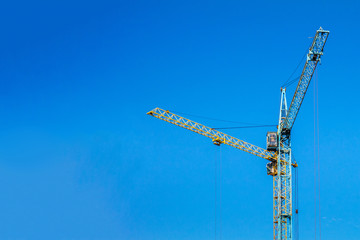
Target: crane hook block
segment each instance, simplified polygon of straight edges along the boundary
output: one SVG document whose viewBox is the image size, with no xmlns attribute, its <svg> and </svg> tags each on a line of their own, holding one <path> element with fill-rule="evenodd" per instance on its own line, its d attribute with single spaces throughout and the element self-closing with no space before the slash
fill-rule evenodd
<svg viewBox="0 0 360 240">
<path fill-rule="evenodd" d="M 220 144 L 223 143 L 219 138 L 218 138 L 214 139 L 213 138 L 213 143 L 218 146 L 222 145 Z"/>
</svg>

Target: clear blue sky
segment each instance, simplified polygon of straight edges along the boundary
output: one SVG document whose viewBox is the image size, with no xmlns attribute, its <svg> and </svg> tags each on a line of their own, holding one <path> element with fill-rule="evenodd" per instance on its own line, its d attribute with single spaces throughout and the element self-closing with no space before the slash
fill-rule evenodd
<svg viewBox="0 0 360 240">
<path fill-rule="evenodd" d="M 223 119 L 264 124 L 277 124 L 280 89 L 306 51 L 312 37 L 320 26 L 331 31 L 318 73 L 319 95 L 322 239 L 360 239 L 360 193 L 358 186 L 360 179 L 360 139 L 359 78 L 360 34 L 358 30 L 360 4 L 356 1 L 69 1 L 6 1 L 1 5 L 0 72 L 0 127 L 0 239 L 60 239 L 187 240 L 214 239 L 214 163 L 219 160 L 219 149 L 206 138 L 148 116 L 144 113 L 155 107 Z M 272 239 L 272 178 L 266 175 L 266 161 L 227 146 L 222 146 L 222 239 Z M 293 130 L 293 150 L 299 164 L 300 218 L 300 239 L 314 239 L 313 85 L 311 85 Z M 225 131 L 232 135 L 265 148 L 265 134 L 270 128 Z M 222 127 L 231 124 L 192 118 L 209 126 Z M 288 101 L 294 91 L 293 87 L 288 89 Z"/>
</svg>

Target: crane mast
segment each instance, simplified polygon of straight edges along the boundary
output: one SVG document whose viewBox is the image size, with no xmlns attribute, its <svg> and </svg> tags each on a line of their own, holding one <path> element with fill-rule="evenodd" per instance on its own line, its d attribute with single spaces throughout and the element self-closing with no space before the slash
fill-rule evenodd
<svg viewBox="0 0 360 240">
<path fill-rule="evenodd" d="M 278 153 L 278 157 L 277 161 L 273 163 L 276 168 L 276 170 L 273 175 L 273 216 L 274 236 L 274 240 L 287 239 L 292 239 L 292 212 L 292 188 L 291 147 L 290 135 L 286 138 L 282 138 L 281 131 L 278 127 L 277 137 L 278 135 L 278 142 L 279 142 L 277 151 Z M 279 127 L 286 117 L 288 111 L 287 106 L 286 97 L 286 93 L 285 89 L 281 89 L 281 98 L 279 120 Z"/>
<path fill-rule="evenodd" d="M 273 176 L 274 212 L 273 210 L 274 230 L 274 240 L 293 239 L 293 229 L 292 188 L 292 172 L 291 141 L 291 130 L 299 111 L 309 85 L 318 63 L 323 53 L 324 46 L 330 31 L 324 30 L 320 27 L 317 31 L 308 52 L 306 62 L 301 75 L 291 103 L 289 109 L 287 108 L 286 97 L 286 89 L 281 89 L 281 98 L 279 120 L 278 130 L 277 134 L 278 138 L 278 158 L 276 163 L 277 171 Z"/>
<path fill-rule="evenodd" d="M 292 181 L 292 167 L 298 167 L 297 163 L 292 160 L 291 147 L 291 130 L 299 111 L 309 85 L 317 65 L 323 53 L 323 49 L 330 31 L 324 30 L 320 27 L 317 31 L 309 50 L 305 64 L 289 108 L 287 107 L 286 94 L 286 89 L 281 87 L 281 95 L 279 119 L 277 132 L 267 132 L 267 148 L 264 149 L 206 126 L 157 107 L 147 113 L 149 115 L 207 137 L 211 139 L 215 145 L 225 144 L 265 159 L 270 161 L 266 164 L 267 174 L 273 176 L 273 222 L 274 240 L 293 240 L 293 234 Z"/>
</svg>

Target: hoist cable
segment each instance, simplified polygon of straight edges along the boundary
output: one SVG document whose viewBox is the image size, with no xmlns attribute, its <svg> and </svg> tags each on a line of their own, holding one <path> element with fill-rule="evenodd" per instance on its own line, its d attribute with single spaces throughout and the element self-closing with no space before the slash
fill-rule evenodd
<svg viewBox="0 0 360 240">
<path fill-rule="evenodd" d="M 225 122 L 234 123 L 238 123 L 250 125 L 261 125 L 257 123 L 251 123 L 236 121 L 232 121 L 220 119 L 214 118 L 203 116 L 191 114 L 180 112 L 173 111 L 171 112 L 183 115 L 191 116 L 195 117 L 200 118 L 211 120 Z"/>
<path fill-rule="evenodd" d="M 319 240 L 321 240 L 321 202 L 320 179 L 320 146 L 319 141 L 320 143 L 319 126 L 319 117 L 318 82 L 318 73 L 319 72 L 315 71 L 314 88 L 314 200 L 315 224 L 314 222 L 315 228 L 315 239 L 319 236 Z"/>
<path fill-rule="evenodd" d="M 217 232 L 217 157 L 213 158 L 215 159 L 215 166 L 214 183 L 215 187 L 214 192 L 215 192 L 215 196 L 214 200 L 215 204 L 214 209 L 215 207 L 214 216 L 215 214 L 214 219 L 215 220 L 214 223 L 215 224 L 214 231 L 214 239 L 216 240 Z"/>
<path fill-rule="evenodd" d="M 215 232 L 214 230 L 215 237 L 214 235 L 215 239 L 216 240 L 216 239 L 218 235 L 220 240 L 222 239 L 222 157 L 221 146 L 218 146 L 219 150 L 216 157 L 215 158 L 215 174 L 214 178 L 215 186 L 215 213 L 214 211 L 215 219 Z M 219 228 L 219 231 L 217 231 L 217 228 Z M 216 200 L 220 199 L 219 200 L 219 201 Z M 219 165 L 218 163 L 219 160 Z"/>
<path fill-rule="evenodd" d="M 319 157 L 320 150 L 320 146 L 319 123 L 319 102 L 318 85 L 318 71 L 315 72 L 316 92 L 317 97 L 316 100 L 316 104 L 317 110 L 316 108 L 317 118 L 317 151 L 318 177 L 318 198 L 319 204 L 318 202 L 319 214 L 319 240 L 321 240 L 321 210 L 320 185 L 320 155 Z"/>
<path fill-rule="evenodd" d="M 307 50 L 299 62 L 295 69 L 290 76 L 284 83 L 281 87 L 285 87 L 285 85 L 287 85 L 289 81 L 293 76 L 296 72 L 305 58 L 308 52 L 308 50 Z M 311 47 L 312 43 L 313 42 L 311 42 L 308 48 L 309 49 Z M 288 85 L 288 86 L 292 84 L 292 83 Z"/>
<path fill-rule="evenodd" d="M 299 190 L 298 186 L 299 184 L 298 177 L 299 173 L 298 172 L 298 168 L 296 168 L 296 206 L 297 212 L 296 216 L 297 220 L 296 226 L 297 230 L 297 240 L 299 240 L 299 193 L 298 188 Z"/>
<path fill-rule="evenodd" d="M 247 128 L 254 128 L 265 127 L 269 127 L 278 126 L 276 125 L 259 125 L 255 126 L 243 126 L 227 127 L 213 128 L 211 128 L 215 130 L 220 129 L 232 129 Z"/>
<path fill-rule="evenodd" d="M 281 87 L 285 87 L 285 85 L 287 85 L 290 80 L 296 72 L 302 63 L 307 54 L 307 52 L 306 52 L 301 59 L 295 69 L 290 76 L 284 83 Z"/>
<path fill-rule="evenodd" d="M 299 204 L 299 200 L 298 181 L 298 175 L 299 175 L 298 171 L 298 167 L 293 170 L 295 170 L 294 183 L 295 190 L 294 191 L 294 199 L 295 211 L 294 228 L 295 226 L 294 236 L 295 240 L 299 240 Z M 294 160 L 294 162 L 296 162 L 295 158 L 293 155 L 292 157 Z"/>
<path fill-rule="evenodd" d="M 222 240 L 222 158 L 221 149 L 221 145 L 219 146 L 220 158 L 219 156 L 220 160 L 219 166 L 220 165 L 219 188 L 219 218 L 220 216 L 219 223 L 219 228 L 220 240 Z"/>
<path fill-rule="evenodd" d="M 291 85 L 296 82 L 296 81 L 300 79 L 301 75 L 297 77 L 292 80 L 286 84 L 285 84 L 281 87 L 285 88 Z"/>
<path fill-rule="evenodd" d="M 316 167 L 316 79 L 314 82 L 314 87 L 313 92 L 314 90 L 313 97 L 314 98 L 313 101 L 314 101 L 313 105 L 314 111 L 314 118 L 313 122 L 314 126 L 314 131 L 313 135 L 314 139 L 313 141 L 314 147 L 314 187 L 314 239 L 316 240 L 317 236 L 317 186 Z"/>
</svg>

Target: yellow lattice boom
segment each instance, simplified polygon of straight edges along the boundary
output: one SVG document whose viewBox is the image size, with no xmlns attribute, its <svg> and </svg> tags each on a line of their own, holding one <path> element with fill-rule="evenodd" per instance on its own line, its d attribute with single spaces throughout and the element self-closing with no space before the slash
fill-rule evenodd
<svg viewBox="0 0 360 240">
<path fill-rule="evenodd" d="M 277 152 L 267 151 L 267 150 L 241 140 L 201 124 L 185 118 L 165 110 L 159 108 L 155 108 L 147 113 L 147 114 L 157 118 L 181 127 L 192 131 L 212 139 L 214 144 L 219 145 L 222 143 L 236 148 L 252 154 L 270 161 L 277 161 Z"/>
</svg>

